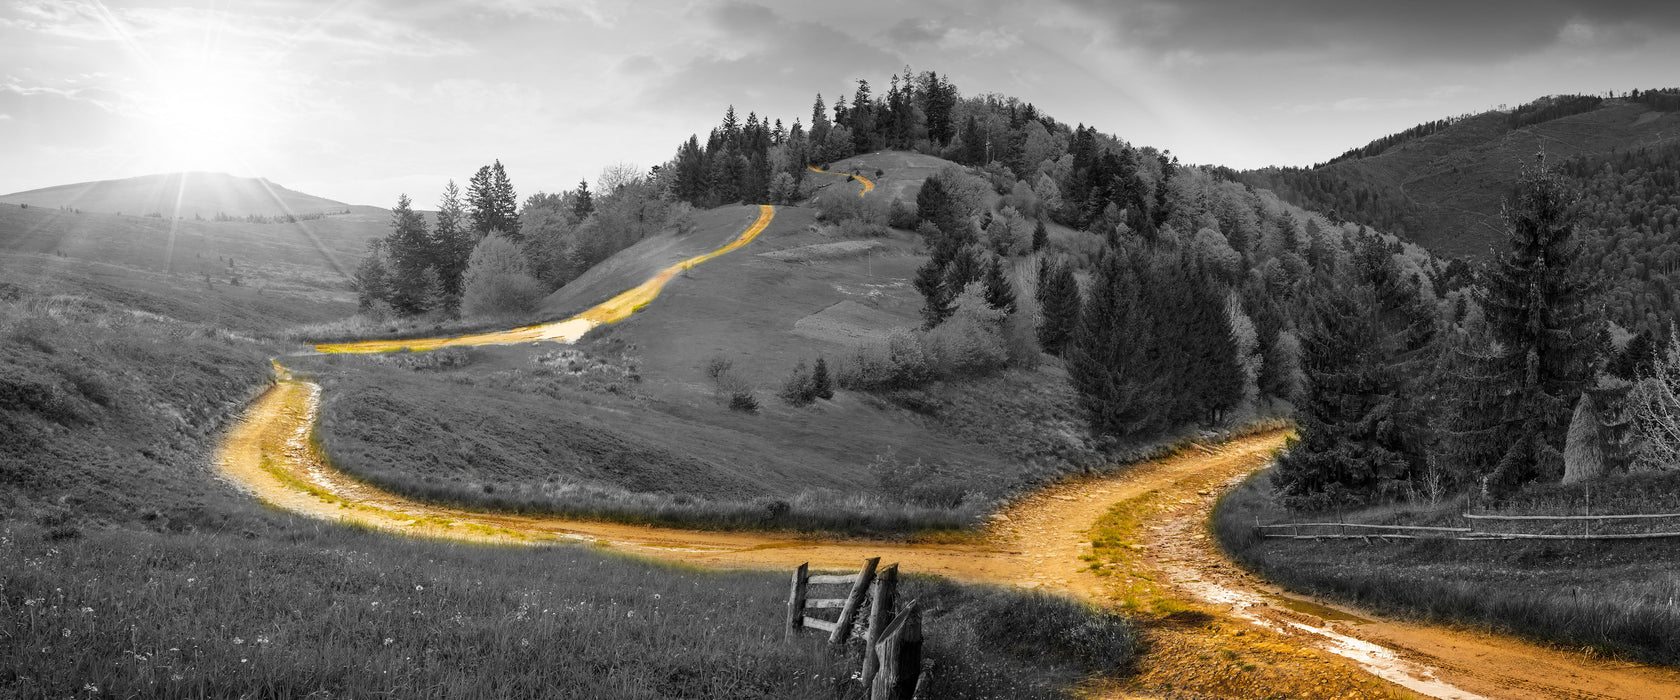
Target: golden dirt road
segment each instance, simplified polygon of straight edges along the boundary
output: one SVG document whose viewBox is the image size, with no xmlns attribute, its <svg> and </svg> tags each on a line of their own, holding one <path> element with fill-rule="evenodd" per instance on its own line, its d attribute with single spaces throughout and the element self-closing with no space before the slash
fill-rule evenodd
<svg viewBox="0 0 1680 700">
<path fill-rule="evenodd" d="M 760 205 L 760 214 L 757 220 L 739 236 L 728 244 L 710 252 L 683 260 L 664 269 L 645 282 L 569 319 L 503 331 L 443 338 L 377 340 L 315 345 L 315 351 L 323 353 L 376 353 L 406 350 L 423 351 L 448 346 L 511 344 L 542 341 L 573 342 L 595 327 L 624 319 L 652 301 L 669 281 L 681 272 L 746 245 L 756 238 L 773 221 L 775 210 L 771 205 Z"/>
<path fill-rule="evenodd" d="M 1068 482 L 1021 499 L 1000 513 L 972 543 L 950 544 L 816 539 L 781 533 L 701 531 L 489 513 L 419 503 L 361 483 L 324 464 L 309 440 L 319 405 L 320 387 L 291 377 L 277 365 L 281 381 L 258 400 L 218 451 L 217 463 L 228 478 L 266 502 L 308 516 L 351 522 L 406 535 L 483 542 L 539 544 L 579 542 L 646 557 L 709 567 L 789 570 L 807 561 L 816 569 L 848 569 L 871 555 L 902 564 L 905 572 L 1068 593 L 1105 604 L 1121 601 L 1128 576 L 1153 580 L 1180 612 L 1161 618 L 1146 615 L 1148 646 L 1138 674 L 1121 685 L 1098 681 L 1083 691 L 1101 697 L 1334 697 L 1361 698 L 1410 697 L 1393 683 L 1421 695 L 1443 698 L 1680 698 L 1680 676 L 1671 670 L 1606 662 L 1493 635 L 1402 622 L 1380 621 L 1279 592 L 1226 564 L 1202 529 L 1217 491 L 1267 463 L 1286 435 L 1278 432 L 1236 439 L 1219 447 L 1138 465 L 1117 474 Z M 1113 507 L 1149 508 L 1169 503 L 1166 519 L 1154 519 L 1125 570 L 1100 573 L 1089 565 L 1093 524 Z"/>
<path fill-rule="evenodd" d="M 859 193 L 860 197 L 866 195 L 874 189 L 875 185 L 873 181 L 860 175 L 849 173 L 843 173 L 833 172 L 821 169 L 814 166 L 808 166 L 808 169 L 815 172 L 840 176 L 847 176 L 855 179 L 862 184 L 862 189 Z"/>
</svg>

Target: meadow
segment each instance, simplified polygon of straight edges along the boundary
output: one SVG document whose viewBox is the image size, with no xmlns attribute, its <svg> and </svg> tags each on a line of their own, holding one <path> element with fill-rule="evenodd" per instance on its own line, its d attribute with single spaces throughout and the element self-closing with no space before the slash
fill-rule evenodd
<svg viewBox="0 0 1680 700">
<path fill-rule="evenodd" d="M 1458 526 L 1465 502 L 1386 507 L 1328 515 L 1302 515 L 1283 510 L 1272 498 L 1269 476 L 1261 474 L 1225 496 L 1216 509 L 1211 528 L 1228 554 L 1243 566 L 1291 590 L 1321 596 L 1378 612 L 1505 631 L 1573 648 L 1667 664 L 1680 663 L 1680 641 L 1672 632 L 1680 626 L 1680 567 L 1672 557 L 1673 541 L 1502 541 L 1470 542 L 1430 539 L 1394 543 L 1268 539 L 1258 537 L 1254 524 L 1344 518 L 1349 522 Z M 1592 484 L 1592 513 L 1674 511 L 1678 479 L 1672 475 L 1633 475 Z M 1503 514 L 1581 514 L 1586 487 L 1554 485 L 1528 489 L 1498 509 Z"/>
</svg>

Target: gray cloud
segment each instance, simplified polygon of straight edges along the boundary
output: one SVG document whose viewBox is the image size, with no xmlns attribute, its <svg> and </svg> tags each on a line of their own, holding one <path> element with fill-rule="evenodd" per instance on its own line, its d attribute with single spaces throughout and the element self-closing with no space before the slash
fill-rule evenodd
<svg viewBox="0 0 1680 700">
<path fill-rule="evenodd" d="M 821 23 L 790 19 L 768 8 L 745 2 L 731 2 L 702 10 L 698 18 L 717 36 L 716 49 L 685 62 L 683 67 L 657 81 L 641 98 L 646 104 L 663 109 L 686 106 L 721 113 L 722 107 L 732 102 L 744 110 L 767 111 L 782 105 L 806 105 L 803 112 L 770 115 L 791 121 L 795 116 L 806 121 L 813 90 L 822 90 L 830 103 L 842 88 L 848 96 L 857 79 L 885 76 L 903 64 L 899 57 L 865 43 L 844 32 Z"/>
<path fill-rule="evenodd" d="M 1355 2 L 1347 0 L 1178 0 L 1170 3 L 1157 0 L 1063 0 L 1108 26 L 1117 41 L 1164 51 L 1187 51 L 1204 54 L 1323 54 L 1328 49 L 1345 56 L 1379 59 L 1398 55 L 1418 59 L 1504 59 L 1584 37 L 1613 38 L 1618 41 L 1649 40 L 1680 31 L 1680 2 L 1616 0 L 1571 3 L 1563 0 L 1409 0 L 1402 2 Z"/>
</svg>

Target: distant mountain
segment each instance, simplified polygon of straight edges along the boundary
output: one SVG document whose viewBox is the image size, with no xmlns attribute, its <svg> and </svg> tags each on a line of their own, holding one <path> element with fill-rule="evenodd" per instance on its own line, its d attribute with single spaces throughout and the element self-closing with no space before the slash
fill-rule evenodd
<svg viewBox="0 0 1680 700">
<path fill-rule="evenodd" d="M 219 215 L 240 218 L 255 216 L 311 215 L 343 212 L 350 208 L 348 204 L 291 190 L 261 178 L 242 178 L 221 173 L 191 172 L 152 175 L 56 186 L 0 196 L 0 202 L 50 208 L 71 208 L 89 212 L 122 213 L 142 216 L 156 214 L 169 218 L 214 218 Z"/>
<path fill-rule="evenodd" d="M 1627 153 L 1680 143 L 1680 89 L 1633 92 L 1618 98 L 1576 95 L 1546 97 L 1517 108 L 1435 121 L 1382 138 L 1313 168 L 1272 168 L 1231 174 L 1245 183 L 1275 191 L 1288 202 L 1408 237 L 1439 255 L 1481 259 L 1502 242 L 1501 206 L 1522 169 L 1543 151 L 1550 163 L 1611 161 Z"/>
</svg>

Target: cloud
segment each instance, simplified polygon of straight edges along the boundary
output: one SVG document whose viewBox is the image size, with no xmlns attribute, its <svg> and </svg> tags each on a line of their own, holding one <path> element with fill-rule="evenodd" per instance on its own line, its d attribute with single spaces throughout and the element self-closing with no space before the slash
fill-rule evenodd
<svg viewBox="0 0 1680 700">
<path fill-rule="evenodd" d="M 614 12 L 622 7 L 616 3 L 602 3 L 595 0 L 488 0 L 468 5 L 473 13 L 486 10 L 516 18 L 559 19 L 584 19 L 602 26 L 614 26 L 619 18 Z"/>
<path fill-rule="evenodd" d="M 334 49 L 363 56 L 459 56 L 470 52 L 469 45 L 390 18 L 384 13 L 370 13 L 342 5 L 328 12 L 314 12 L 278 3 L 259 6 L 268 11 L 240 14 L 190 7 L 117 7 L 80 0 L 25 0 L 13 6 L 15 17 L 0 17 L 0 26 L 16 28 L 35 34 L 91 42 L 121 42 L 141 53 L 214 43 L 224 51 L 238 50 L 250 54 L 275 51 L 288 52 L 301 48 Z"/>
<path fill-rule="evenodd" d="M 123 111 L 123 106 L 127 100 L 123 95 L 110 90 L 91 87 L 55 87 L 39 85 L 25 85 L 17 78 L 8 76 L 4 81 L 0 81 L 0 93 L 8 93 L 24 97 L 28 97 L 45 95 L 90 104 L 107 112 L 118 113 Z"/>
<path fill-rule="evenodd" d="M 760 112 L 800 105 L 809 105 L 813 91 L 845 90 L 848 96 L 857 79 L 893 74 L 902 64 L 900 58 L 827 24 L 784 17 L 772 9 L 745 2 L 730 2 L 699 10 L 694 17 L 699 35 L 689 48 L 695 54 L 687 58 L 667 55 L 665 62 L 682 67 L 654 81 L 642 94 L 641 102 L 661 110 L 681 105 L 710 114 L 731 102 Z M 784 118 L 805 117 L 808 106 L 798 113 L 777 115 Z"/>
<path fill-rule="evenodd" d="M 13 118 L 10 114 L 4 113 L 0 113 L 0 121 L 4 121 L 13 120 Z"/>
<path fill-rule="evenodd" d="M 1127 0 L 1062 0 L 1110 30 L 1111 41 L 1145 46 L 1151 50 L 1234 56 L 1299 55 L 1329 57 L 1333 54 L 1370 58 L 1503 60 L 1608 31 L 1625 40 L 1647 40 L 1680 32 L 1680 3 L 1631 1 L 1573 2 L 1562 0 L 1412 0 L 1408 2 L 1350 2 L 1346 0 L 1276 0 L 1264 3 L 1247 0 Z"/>
<path fill-rule="evenodd" d="M 881 34 L 887 48 L 902 47 L 935 48 L 943 50 L 982 54 L 1001 53 L 1020 45 L 1023 41 L 1015 31 L 1007 27 L 988 24 L 977 26 L 966 26 L 954 20 L 938 20 L 926 18 L 909 18 L 896 23 Z"/>
</svg>

